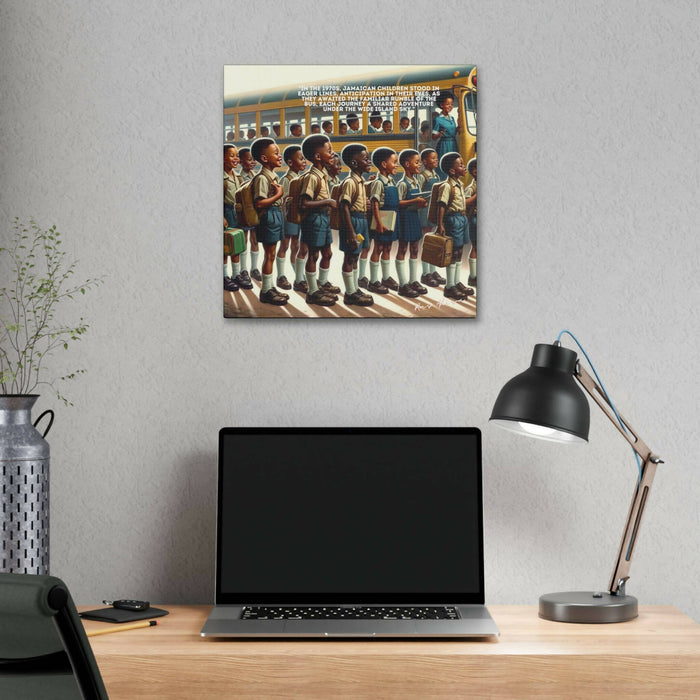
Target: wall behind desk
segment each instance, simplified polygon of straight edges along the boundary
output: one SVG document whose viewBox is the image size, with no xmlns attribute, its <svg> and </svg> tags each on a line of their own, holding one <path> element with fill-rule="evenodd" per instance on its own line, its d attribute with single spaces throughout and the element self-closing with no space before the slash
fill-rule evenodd
<svg viewBox="0 0 700 700">
<path fill-rule="evenodd" d="M 57 359 L 56 366 L 83 365 L 89 373 L 67 389 L 75 407 L 62 408 L 45 392 L 36 409 L 59 408 L 52 434 L 52 572 L 68 581 L 78 602 L 125 596 L 175 603 L 204 603 L 213 601 L 217 429 L 224 425 L 477 425 L 484 430 L 487 603 L 534 603 L 543 591 L 606 588 L 637 474 L 632 453 L 605 418 L 593 410 L 590 444 L 579 448 L 525 440 L 487 425 L 491 407 L 501 384 L 528 365 L 534 343 L 551 341 L 567 326 L 583 341 L 623 415 L 662 459 L 637 549 L 629 591 L 646 604 L 674 604 L 700 621 L 698 541 L 700 508 L 697 347 L 700 295 L 698 279 L 699 9 L 691 0 L 660 3 L 444 2 L 418 17 L 414 4 L 356 2 L 343 20 L 334 3 L 298 2 L 282 16 L 271 2 L 43 2 L 3 3 L 0 13 L 2 80 L 0 217 L 4 237 L 14 215 L 59 226 L 83 276 L 102 275 L 106 284 L 81 300 L 78 310 L 92 326 L 77 350 Z M 479 134 L 481 177 L 478 319 L 472 322 L 425 321 L 325 322 L 225 321 L 221 316 L 220 172 L 222 65 L 240 63 L 370 63 L 477 63 L 480 74 Z"/>
</svg>

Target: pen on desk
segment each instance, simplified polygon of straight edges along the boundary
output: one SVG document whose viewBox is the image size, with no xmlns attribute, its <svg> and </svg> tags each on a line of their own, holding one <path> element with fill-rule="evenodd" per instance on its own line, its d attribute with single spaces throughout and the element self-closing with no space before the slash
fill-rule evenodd
<svg viewBox="0 0 700 700">
<path fill-rule="evenodd" d="M 112 633 L 129 630 L 154 626 L 158 624 L 156 620 L 149 620 L 151 621 L 146 621 L 112 627 L 103 629 L 93 630 L 85 633 L 89 637 L 104 634 Z"/>
</svg>

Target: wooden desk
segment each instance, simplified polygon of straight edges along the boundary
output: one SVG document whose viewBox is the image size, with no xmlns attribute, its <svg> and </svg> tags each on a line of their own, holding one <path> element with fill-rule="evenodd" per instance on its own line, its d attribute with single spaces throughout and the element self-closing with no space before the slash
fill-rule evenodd
<svg viewBox="0 0 700 700">
<path fill-rule="evenodd" d="M 198 635 L 211 607 L 159 605 L 172 612 L 154 627 L 94 637 L 90 640 L 111 700 L 144 698 L 156 700 L 184 699 L 301 697 L 306 698 L 435 698 L 537 697 L 588 698 L 598 694 L 613 698 L 700 697 L 700 627 L 674 607 L 642 606 L 637 620 L 611 625 L 581 625 L 557 623 L 538 619 L 536 606 L 488 606 L 502 633 L 498 641 L 236 641 L 203 639 Z M 104 627 L 106 623 L 85 621 L 86 630 Z"/>
</svg>

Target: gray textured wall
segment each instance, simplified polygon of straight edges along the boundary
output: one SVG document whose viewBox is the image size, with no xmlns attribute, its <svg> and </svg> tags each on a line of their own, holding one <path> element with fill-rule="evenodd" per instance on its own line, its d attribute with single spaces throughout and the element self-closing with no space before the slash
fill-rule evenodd
<svg viewBox="0 0 700 700">
<path fill-rule="evenodd" d="M 631 452 L 603 416 L 593 412 L 590 444 L 576 448 L 525 440 L 487 425 L 492 401 L 505 380 L 527 365 L 534 342 L 552 342 L 561 328 L 570 327 L 587 347 L 622 413 L 667 464 L 660 468 L 636 554 L 629 590 L 647 604 L 674 604 L 700 621 L 698 541 L 698 316 L 698 206 L 699 12 L 696 2 L 441 2 L 439 14 L 409 16 L 416 3 L 353 3 L 374 14 L 352 13 L 363 27 L 346 35 L 330 4 L 297 1 L 295 15 L 278 15 L 273 1 L 243 2 L 67 2 L 2 2 L 1 225 L 17 215 L 60 226 L 85 275 L 105 275 L 106 285 L 84 299 L 80 311 L 92 329 L 65 366 L 83 364 L 89 373 L 67 389 L 76 406 L 60 409 L 52 435 L 52 569 L 67 580 L 79 602 L 126 595 L 170 602 L 213 601 L 216 430 L 223 425 L 411 424 L 480 426 L 484 430 L 487 600 L 492 603 L 533 603 L 543 591 L 606 587 L 637 472 Z M 480 70 L 481 233 L 479 318 L 473 322 L 226 322 L 221 315 L 220 222 L 220 133 L 223 65 L 238 62 L 477 63 Z M 360 359 L 366 370 L 349 382 L 343 369 Z M 271 370 L 265 366 L 269 357 L 285 358 Z M 37 410 L 57 404 L 43 395 Z"/>
</svg>

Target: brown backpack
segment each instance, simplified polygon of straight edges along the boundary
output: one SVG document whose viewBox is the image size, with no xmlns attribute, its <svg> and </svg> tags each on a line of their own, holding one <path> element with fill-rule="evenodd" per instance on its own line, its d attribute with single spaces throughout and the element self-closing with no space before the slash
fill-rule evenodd
<svg viewBox="0 0 700 700">
<path fill-rule="evenodd" d="M 427 218 L 428 222 L 434 224 L 438 224 L 438 207 L 439 189 L 446 181 L 434 183 L 432 187 L 430 201 L 428 209 Z M 454 195 L 453 186 L 448 183 L 450 188 L 449 198 L 447 206 L 448 208 L 453 200 Z"/>
<path fill-rule="evenodd" d="M 285 215 L 287 222 L 295 224 L 300 224 L 303 218 L 303 215 L 300 208 L 300 198 L 301 184 L 304 176 L 302 176 L 290 181 L 289 192 L 285 205 Z"/>
<path fill-rule="evenodd" d="M 235 195 L 236 201 L 236 210 L 240 225 L 245 228 L 253 228 L 259 224 L 259 217 L 254 205 L 253 196 L 253 189 L 252 185 L 255 179 L 254 178 L 244 184 L 237 190 Z"/>
</svg>

